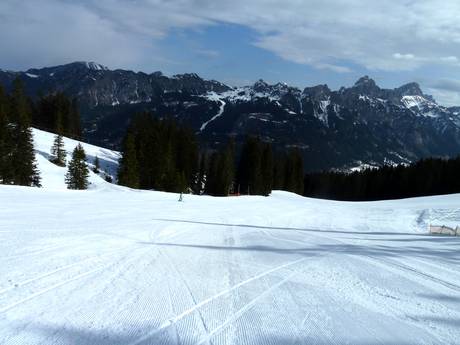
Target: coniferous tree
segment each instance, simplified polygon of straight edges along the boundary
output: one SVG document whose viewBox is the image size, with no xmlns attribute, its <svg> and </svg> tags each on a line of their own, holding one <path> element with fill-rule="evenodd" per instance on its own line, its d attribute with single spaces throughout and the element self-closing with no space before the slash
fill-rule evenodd
<svg viewBox="0 0 460 345">
<path fill-rule="evenodd" d="M 206 172 L 207 172 L 208 164 L 207 155 L 205 154 L 201 154 L 200 159 L 199 170 L 195 174 L 194 182 L 192 187 L 194 193 L 200 195 L 204 193 L 205 191 L 206 181 L 207 177 Z"/>
<path fill-rule="evenodd" d="M 13 145 L 11 135 L 11 126 L 8 119 L 7 114 L 7 100 L 6 95 L 2 87 L 0 85 L 0 183 L 7 184 L 12 183 L 13 177 L 12 163 L 11 161 L 13 149 Z"/>
<path fill-rule="evenodd" d="M 61 122 L 59 119 L 56 128 L 56 133 L 57 133 L 54 139 L 53 145 L 51 149 L 51 153 L 54 157 L 52 160 L 52 162 L 60 166 L 65 166 L 66 164 L 66 154 L 67 154 L 64 148 L 64 142 L 62 134 L 62 127 Z"/>
<path fill-rule="evenodd" d="M 273 173 L 273 189 L 278 190 L 283 190 L 285 189 L 286 181 L 286 155 L 283 153 L 278 153 L 277 152 L 276 157 L 274 164 Z"/>
<path fill-rule="evenodd" d="M 234 183 L 234 176 L 235 172 L 234 163 L 234 142 L 231 140 L 224 149 L 221 150 L 212 154 L 210 160 L 208 170 L 206 174 L 206 185 L 205 189 L 207 194 L 218 196 L 226 196 L 230 193 Z"/>
<path fill-rule="evenodd" d="M 67 154 L 64 148 L 64 143 L 62 135 L 58 134 L 57 134 L 54 139 L 53 145 L 51 149 L 51 152 L 54 157 L 53 161 L 52 162 L 60 166 L 65 166 L 66 164 L 66 154 Z"/>
<path fill-rule="evenodd" d="M 285 175 L 286 177 L 286 181 L 285 190 L 302 195 L 304 192 L 304 185 L 303 162 L 301 154 L 298 149 L 291 149 L 288 153 L 286 167 L 286 171 Z"/>
<path fill-rule="evenodd" d="M 215 153 L 212 153 L 209 160 L 208 169 L 206 173 L 207 179 L 206 178 L 205 192 L 210 195 L 217 195 L 216 191 L 218 187 L 219 179 L 218 177 L 219 173 L 219 153 L 217 152 L 213 152 Z"/>
<path fill-rule="evenodd" d="M 94 162 L 94 166 L 93 171 L 95 174 L 99 174 L 100 170 L 100 162 L 98 156 L 95 156 Z"/>
<path fill-rule="evenodd" d="M 118 175 L 118 184 L 126 186 L 132 188 L 139 188 L 139 170 L 136 149 L 134 134 L 130 131 L 128 131 L 123 144 L 122 156 L 120 160 Z"/>
<path fill-rule="evenodd" d="M 80 116 L 77 102 L 69 98 L 62 92 L 55 93 L 40 97 L 36 105 L 36 109 L 33 115 L 33 125 L 43 129 L 64 135 L 68 137 L 77 139 L 81 137 Z"/>
<path fill-rule="evenodd" d="M 254 195 L 269 195 L 273 187 L 274 179 L 274 166 L 272 149 L 270 144 L 262 142 L 259 138 L 248 137 L 242 149 L 237 174 L 237 183 L 240 187 L 241 192 Z"/>
<path fill-rule="evenodd" d="M 262 194 L 262 182 L 261 159 L 261 144 L 260 139 L 249 136 L 243 146 L 237 172 L 237 184 L 239 184 L 241 192 L 245 194 L 254 194 L 252 195 Z"/>
<path fill-rule="evenodd" d="M 232 139 L 231 139 L 220 156 L 219 166 L 219 170 L 220 170 L 218 195 L 222 195 L 227 196 L 232 190 L 234 182 L 235 169 L 234 156 L 235 155 L 234 150 L 234 143 Z"/>
<path fill-rule="evenodd" d="M 273 160 L 273 154 L 272 149 L 270 144 L 264 144 L 263 147 L 261 163 L 262 185 L 262 194 L 267 196 L 271 193 L 273 185 L 273 175 L 274 171 Z"/>
<path fill-rule="evenodd" d="M 82 134 L 81 131 L 81 124 L 79 108 L 78 103 L 76 99 L 72 99 L 70 107 L 69 114 L 68 133 L 69 132 L 72 138 L 80 138 Z"/>
<path fill-rule="evenodd" d="M 13 169 L 13 183 L 18 185 L 35 186 L 40 186 L 40 178 L 35 159 L 35 154 L 34 149 L 32 132 L 30 126 L 31 118 L 29 102 L 24 94 L 21 79 L 16 79 L 13 85 L 13 91 L 11 97 L 11 105 L 10 109 L 12 116 L 13 125 L 12 134 L 14 145 L 12 153 L 11 162 Z"/>
<path fill-rule="evenodd" d="M 119 171 L 119 183 L 137 188 L 171 191 L 190 190 L 196 190 L 199 157 L 198 146 L 194 133 L 190 130 L 177 125 L 173 120 L 162 120 L 156 119 L 149 113 L 141 113 L 134 117 L 126 134 L 122 151 L 122 158 Z"/>
<path fill-rule="evenodd" d="M 87 189 L 89 184 L 88 178 L 89 174 L 88 168 L 86 162 L 86 155 L 84 150 L 80 143 L 78 144 L 73 151 L 71 160 L 68 165 L 68 170 L 66 176 L 66 182 L 68 189 L 81 189 L 79 190 Z"/>
</svg>

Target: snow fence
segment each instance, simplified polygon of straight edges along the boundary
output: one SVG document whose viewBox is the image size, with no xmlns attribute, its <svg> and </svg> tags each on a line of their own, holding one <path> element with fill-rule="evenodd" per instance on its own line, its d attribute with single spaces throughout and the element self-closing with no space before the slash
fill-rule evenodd
<svg viewBox="0 0 460 345">
<path fill-rule="evenodd" d="M 458 227 L 453 228 L 446 226 L 442 226 L 430 225 L 430 233 L 433 234 L 438 234 L 456 236 L 460 236 L 460 227 L 456 226 Z"/>
</svg>

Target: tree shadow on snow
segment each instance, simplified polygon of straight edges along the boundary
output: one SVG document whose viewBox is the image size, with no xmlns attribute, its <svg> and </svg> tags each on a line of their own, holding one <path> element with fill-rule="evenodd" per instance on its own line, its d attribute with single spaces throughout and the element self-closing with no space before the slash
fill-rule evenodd
<svg viewBox="0 0 460 345">
<path fill-rule="evenodd" d="M 314 244 L 308 247 L 291 247 L 287 248 L 263 245 L 235 246 L 215 245 L 176 243 L 152 242 L 139 242 L 137 243 L 148 245 L 165 246 L 191 248 L 196 248 L 210 250 L 227 250 L 238 251 L 261 252 L 270 252 L 280 254 L 297 254 L 305 256 L 321 256 L 333 253 L 341 253 L 354 256 L 361 256 L 373 258 L 384 257 L 398 257 L 405 256 L 409 257 L 430 258 L 442 259 L 446 261 L 455 262 L 460 262 L 460 251 L 454 246 L 450 249 L 428 250 L 422 247 L 402 247 L 374 246 L 346 244 Z"/>
<path fill-rule="evenodd" d="M 271 230 L 296 231 L 307 232 L 330 233 L 347 234 L 377 235 L 396 235 L 394 236 L 403 235 L 418 236 L 422 237 L 428 235 L 421 234 L 419 235 L 415 233 L 411 232 L 384 232 L 378 231 L 374 232 L 368 231 L 359 231 L 337 230 L 324 229 L 305 228 L 287 227 L 265 226 L 245 224 L 220 223 L 214 222 L 194 221 L 190 220 L 178 219 L 173 219 L 157 218 L 151 220 L 158 221 L 180 223 L 184 223 L 206 225 L 214 226 L 233 227 L 252 228 L 256 229 Z M 436 236 L 429 236 L 434 238 Z"/>
<path fill-rule="evenodd" d="M 154 219 L 158 221 L 177 222 L 215 226 L 255 228 L 266 230 L 277 230 L 278 234 L 283 231 L 294 231 L 307 232 L 353 234 L 378 235 L 390 235 L 395 238 L 353 238 L 350 240 L 365 240 L 365 244 L 354 244 L 341 241 L 342 237 L 329 239 L 332 243 L 321 244 L 308 242 L 308 240 L 292 240 L 292 242 L 298 242 L 298 245 L 293 244 L 281 246 L 281 243 L 285 243 L 282 238 L 275 242 L 276 246 L 269 245 L 233 246 L 175 243 L 139 242 L 145 244 L 168 246 L 177 246 L 215 250 L 230 250 L 271 252 L 283 254 L 298 254 L 311 256 L 316 255 L 325 255 L 331 253 L 341 253 L 358 256 L 385 257 L 415 257 L 435 260 L 434 263 L 441 261 L 456 263 L 460 263 L 460 238 L 450 237 L 449 238 L 436 236 L 424 235 L 419 235 L 411 233 L 355 232 L 350 231 L 326 230 L 275 227 L 239 224 L 230 224 L 206 222 L 171 219 Z M 433 246 L 428 247 L 421 245 L 395 245 L 397 241 L 415 243 L 433 242 Z M 328 240 L 327 238 L 317 237 L 320 239 Z M 373 244 L 371 241 L 380 241 Z M 404 238 L 408 235 L 412 236 L 409 238 Z M 386 241 L 389 245 L 384 245 Z M 437 247 L 437 244 L 443 244 Z"/>
</svg>

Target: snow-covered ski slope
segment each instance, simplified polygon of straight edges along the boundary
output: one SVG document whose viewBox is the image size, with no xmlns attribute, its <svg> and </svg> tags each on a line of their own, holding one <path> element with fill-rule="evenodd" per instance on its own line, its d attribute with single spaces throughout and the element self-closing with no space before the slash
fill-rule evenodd
<svg viewBox="0 0 460 345">
<path fill-rule="evenodd" d="M 41 177 L 41 183 L 44 188 L 59 189 L 66 189 L 65 178 L 66 168 L 57 166 L 48 161 L 52 157 L 50 153 L 53 143 L 55 135 L 51 133 L 36 129 L 33 129 L 34 145 L 36 153 L 36 157 Z M 99 159 L 101 173 L 98 175 L 90 172 L 91 189 L 98 187 L 111 187 L 112 185 L 104 181 L 103 176 L 104 172 L 114 178 L 118 167 L 118 160 L 121 156 L 118 152 L 102 148 L 89 144 L 81 142 L 68 138 L 64 138 L 64 147 L 67 153 L 67 163 L 71 160 L 72 151 L 80 142 L 86 153 L 88 165 L 92 168 L 96 155 Z"/>
<path fill-rule="evenodd" d="M 69 191 L 57 186 L 42 189 L 0 185 L 0 344 L 102 344 L 106 345 L 239 344 L 460 344 L 460 238 L 427 236 L 426 229 L 430 214 L 449 214 L 460 205 L 460 195 L 455 195 L 369 203 L 351 203 L 316 200 L 276 191 L 269 197 L 244 197 L 219 198 L 186 195 L 182 203 L 176 194 L 133 190 L 112 186 L 93 175 L 93 188 L 88 191 Z M 45 160 L 39 164 L 41 169 L 51 169 Z M 54 176 L 46 171 L 41 176 Z"/>
</svg>

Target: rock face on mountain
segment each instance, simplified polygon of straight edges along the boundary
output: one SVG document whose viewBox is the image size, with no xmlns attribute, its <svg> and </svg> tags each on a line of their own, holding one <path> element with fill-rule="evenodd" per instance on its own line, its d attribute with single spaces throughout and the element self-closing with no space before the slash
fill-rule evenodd
<svg viewBox="0 0 460 345">
<path fill-rule="evenodd" d="M 410 83 L 394 89 L 382 89 L 368 76 L 360 78 L 352 87 L 331 91 L 327 85 L 308 87 L 303 90 L 280 83 L 272 85 L 260 80 L 251 86 L 234 88 L 215 81 L 204 80 L 195 74 L 185 74 L 168 77 L 158 72 L 148 74 L 122 70 L 110 70 L 96 63 L 77 62 L 66 65 L 18 72 L 0 71 L 0 83 L 9 88 L 13 80 L 18 77 L 24 80 L 28 94 L 33 97 L 58 90 L 77 98 L 81 106 L 85 134 L 91 142 L 117 148 L 134 113 L 147 110 L 160 117 L 172 117 L 192 127 L 197 133 L 204 145 L 212 148 L 226 142 L 231 135 L 239 144 L 247 134 L 253 134 L 273 143 L 276 148 L 297 147 L 303 152 L 305 167 L 308 171 L 333 168 L 347 169 L 362 165 L 376 165 L 409 162 L 426 156 L 455 156 L 460 154 L 460 108 L 448 108 L 438 105 L 432 97 L 423 93 L 418 84 Z"/>
</svg>

